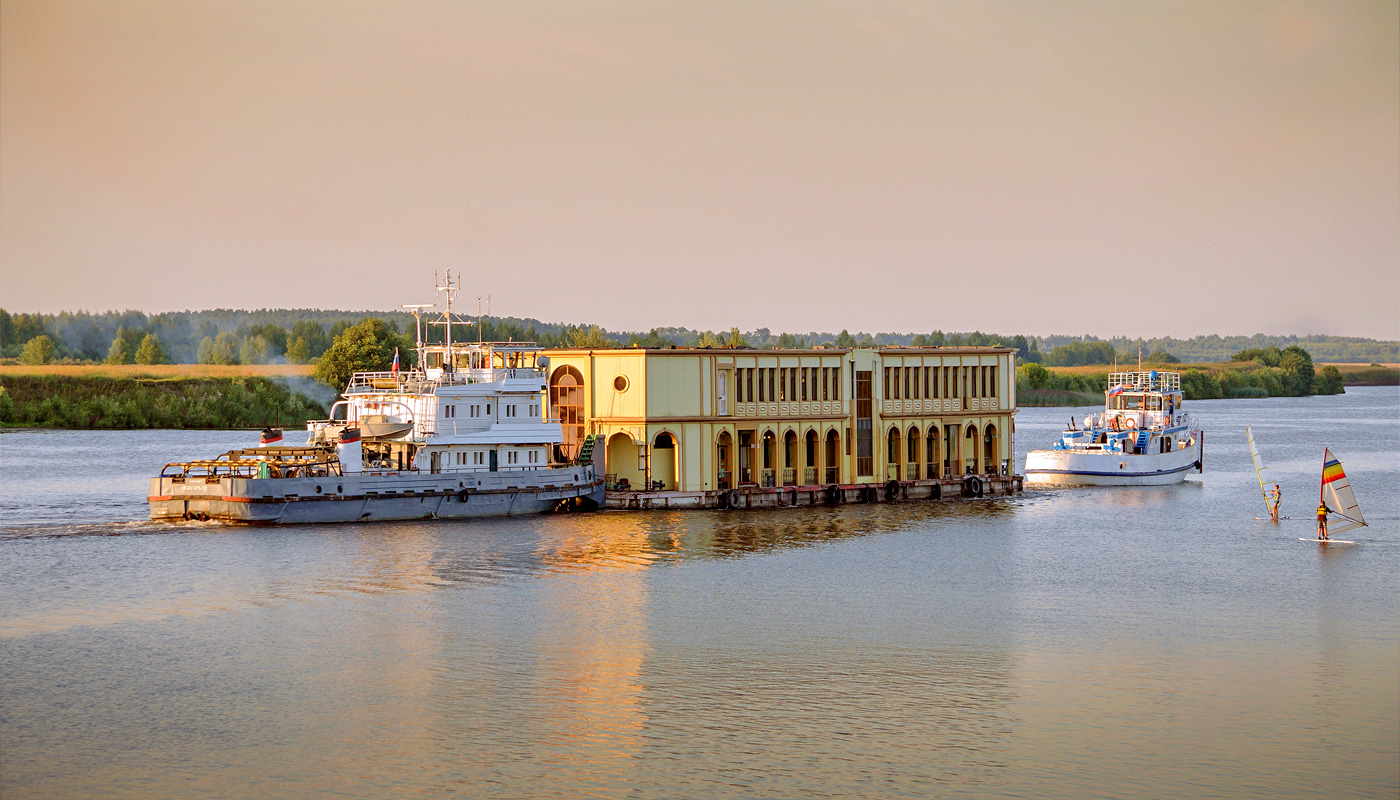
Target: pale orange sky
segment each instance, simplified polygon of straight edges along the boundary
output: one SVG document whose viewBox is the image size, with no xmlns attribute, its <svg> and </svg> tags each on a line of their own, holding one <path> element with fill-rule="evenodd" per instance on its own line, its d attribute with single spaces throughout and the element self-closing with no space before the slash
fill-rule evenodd
<svg viewBox="0 0 1400 800">
<path fill-rule="evenodd" d="M 635 329 L 672 325 L 714 329 L 1021 332 L 1188 336 L 1200 333 L 1329 333 L 1400 339 L 1400 13 L 1395 2 L 757 2 L 256 2 L 0 0 L 0 306 L 21 311 L 251 307 L 387 308 L 431 300 L 432 270 L 454 267 L 503 314 Z"/>
</svg>

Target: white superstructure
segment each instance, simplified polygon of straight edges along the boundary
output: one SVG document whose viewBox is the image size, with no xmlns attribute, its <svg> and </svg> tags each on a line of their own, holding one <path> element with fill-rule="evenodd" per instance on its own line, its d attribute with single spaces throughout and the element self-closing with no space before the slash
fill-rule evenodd
<svg viewBox="0 0 1400 800">
<path fill-rule="evenodd" d="M 447 284 L 437 289 L 447 294 L 446 311 L 431 323 L 445 326 L 441 344 L 423 342 L 421 306 L 411 306 L 418 321 L 416 366 L 401 371 L 397 352 L 390 371 L 354 373 L 327 420 L 309 420 L 305 447 L 268 447 L 231 451 L 215 460 L 169 464 L 152 483 L 149 498 L 152 519 L 206 519 L 274 523 L 483 516 L 529 513 L 569 507 L 595 508 L 602 504 L 604 488 L 588 454 L 566 462 L 561 451 L 563 428 L 548 410 L 547 359 L 533 342 L 454 342 L 453 327 L 468 324 L 452 316 L 451 298 L 456 289 L 449 274 Z"/>
<path fill-rule="evenodd" d="M 1111 373 L 1103 412 L 1085 417 L 1081 426 L 1072 421 L 1053 449 L 1027 452 L 1025 479 L 1030 484 L 1101 485 L 1152 485 L 1181 482 L 1191 470 L 1203 471 L 1203 433 L 1188 413 L 1183 412 L 1180 373 L 1149 371 Z"/>
</svg>

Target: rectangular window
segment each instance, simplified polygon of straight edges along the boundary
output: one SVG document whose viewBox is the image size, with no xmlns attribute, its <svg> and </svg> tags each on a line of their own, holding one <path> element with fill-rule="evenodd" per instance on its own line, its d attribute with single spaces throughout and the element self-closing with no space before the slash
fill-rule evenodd
<svg viewBox="0 0 1400 800">
<path fill-rule="evenodd" d="M 825 401 L 829 400 L 829 396 L 830 368 L 824 367 L 822 369 L 821 399 Z"/>
<path fill-rule="evenodd" d="M 767 380 L 767 400 L 770 402 L 774 401 L 776 396 L 775 389 L 776 368 L 768 368 L 767 371 L 768 375 Z"/>
<path fill-rule="evenodd" d="M 930 374 L 931 368 L 926 365 L 923 369 L 923 398 L 930 398 Z"/>
<path fill-rule="evenodd" d="M 472 463 L 475 465 L 480 465 L 484 464 L 484 453 L 479 451 L 472 453 Z"/>
<path fill-rule="evenodd" d="M 873 411 L 872 392 L 872 373 L 867 371 L 855 372 L 856 388 L 855 396 L 856 406 L 856 457 L 857 475 L 868 476 L 873 474 L 873 434 L 872 415 Z"/>
<path fill-rule="evenodd" d="M 997 365 L 990 366 L 990 389 L 989 396 L 994 398 L 998 396 L 997 369 Z"/>
<path fill-rule="evenodd" d="M 840 401 L 840 396 L 839 388 L 840 386 L 840 371 L 839 367 L 832 367 L 831 398 L 832 401 Z"/>
<path fill-rule="evenodd" d="M 753 402 L 755 397 L 754 390 L 754 368 L 745 368 L 746 375 L 745 388 L 745 402 Z"/>
<path fill-rule="evenodd" d="M 797 372 L 796 368 L 788 368 L 788 378 L 789 382 L 788 395 L 789 399 L 795 400 L 797 396 Z"/>
<path fill-rule="evenodd" d="M 914 368 L 908 367 L 904 367 L 904 399 L 911 399 L 917 396 L 917 393 L 911 385 L 913 382 Z"/>
<path fill-rule="evenodd" d="M 506 417 L 511 418 L 515 417 L 516 407 L 514 404 L 512 404 L 505 407 L 506 411 Z"/>
</svg>

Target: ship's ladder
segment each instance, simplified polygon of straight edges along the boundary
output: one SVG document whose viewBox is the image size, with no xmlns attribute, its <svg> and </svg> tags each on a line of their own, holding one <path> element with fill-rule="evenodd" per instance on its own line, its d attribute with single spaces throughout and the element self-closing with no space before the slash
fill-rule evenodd
<svg viewBox="0 0 1400 800">
<path fill-rule="evenodd" d="M 590 434 L 586 436 L 584 441 L 580 448 L 577 459 L 577 464 L 582 464 L 591 463 L 593 456 L 593 451 L 597 438 L 594 434 Z"/>
<path fill-rule="evenodd" d="M 1150 435 L 1149 431 L 1145 429 L 1139 429 L 1136 440 L 1136 447 L 1143 452 L 1149 443 Z"/>
</svg>

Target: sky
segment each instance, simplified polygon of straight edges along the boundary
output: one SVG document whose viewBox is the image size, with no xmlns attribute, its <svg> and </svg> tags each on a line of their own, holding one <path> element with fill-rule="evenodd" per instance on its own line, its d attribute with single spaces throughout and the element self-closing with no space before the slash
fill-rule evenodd
<svg viewBox="0 0 1400 800">
<path fill-rule="evenodd" d="M 0 305 L 12 311 L 293 307 L 385 309 L 433 300 L 433 271 L 462 274 L 461 309 L 490 294 L 494 313 L 636 331 L 658 326 L 781 331 L 965 331 L 1112 336 L 1319 333 L 1400 339 L 1400 4 L 1389 2 L 880 2 L 533 2 L 294 0 L 0 0 Z"/>
</svg>

